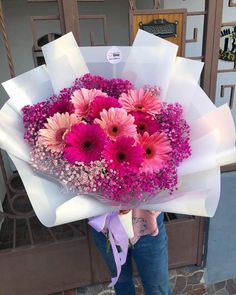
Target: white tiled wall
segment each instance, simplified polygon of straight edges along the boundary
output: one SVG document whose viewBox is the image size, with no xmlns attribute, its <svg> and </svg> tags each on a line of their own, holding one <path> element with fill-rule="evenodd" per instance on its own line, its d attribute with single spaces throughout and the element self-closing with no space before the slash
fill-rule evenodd
<svg viewBox="0 0 236 295">
<path fill-rule="evenodd" d="M 196 43 L 186 43 L 186 57 L 199 56 L 201 55 L 202 47 L 203 25 L 203 16 L 187 16 L 187 22 L 186 35 L 187 39 L 191 39 L 193 36 L 193 29 L 194 27 L 198 28 L 198 39 Z M 229 102 L 230 90 L 228 89 L 225 90 L 225 96 L 222 98 L 220 95 L 221 85 L 228 84 L 236 84 L 236 72 L 231 72 L 229 73 L 218 73 L 217 77 L 216 96 L 216 100 L 215 100 L 217 107 L 223 104 Z M 168 0 L 164 0 L 164 8 L 187 8 L 188 12 L 195 11 L 205 11 L 205 0 L 194 1 L 196 0 L 174 0 L 176 1 Z M 224 0 L 224 3 L 222 19 L 222 23 L 232 22 L 236 22 L 236 7 L 228 7 L 229 0 Z M 219 60 L 218 69 L 233 69 L 233 62 Z M 236 90 L 234 100 L 232 111 L 233 116 L 236 123 Z"/>
<path fill-rule="evenodd" d="M 216 98 L 216 105 L 218 106 L 225 103 L 229 102 L 230 94 L 230 90 L 228 89 L 225 90 L 225 95 L 224 97 L 220 97 L 221 87 L 221 85 L 228 84 L 235 84 L 235 88 L 236 86 L 236 72 L 231 72 L 227 73 L 218 73 L 217 79 Z M 236 7 L 230 7 L 229 8 L 228 3 L 230 1 L 224 0 L 224 6 L 223 10 L 222 23 L 235 22 L 235 26 L 236 24 Z M 233 62 L 231 62 L 219 60 L 218 67 L 219 70 L 224 69 L 232 69 L 233 67 Z M 235 90 L 234 101 L 233 106 L 231 110 L 234 117 L 235 123 L 236 121 L 236 92 Z"/>
</svg>

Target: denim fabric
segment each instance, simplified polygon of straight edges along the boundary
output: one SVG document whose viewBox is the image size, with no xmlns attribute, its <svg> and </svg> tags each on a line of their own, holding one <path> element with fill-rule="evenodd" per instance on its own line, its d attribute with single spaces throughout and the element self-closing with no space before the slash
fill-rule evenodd
<svg viewBox="0 0 236 295">
<path fill-rule="evenodd" d="M 146 235 L 141 237 L 135 245 L 129 248 L 127 259 L 126 263 L 122 266 L 122 270 L 118 282 L 114 285 L 116 295 L 135 295 L 135 291 L 132 273 L 132 268 L 131 257 L 133 257 L 137 266 L 142 282 L 144 289 L 146 295 L 170 295 L 168 269 L 168 260 L 167 237 L 165 227 L 163 221 L 164 215 L 163 213 L 158 216 L 157 220 L 159 231 L 157 236 Z M 103 233 L 100 233 L 93 229 L 92 232 L 96 246 L 100 251 L 110 270 L 112 277 L 116 277 L 116 267 L 111 249 L 107 254 L 106 251 L 106 238 Z"/>
</svg>

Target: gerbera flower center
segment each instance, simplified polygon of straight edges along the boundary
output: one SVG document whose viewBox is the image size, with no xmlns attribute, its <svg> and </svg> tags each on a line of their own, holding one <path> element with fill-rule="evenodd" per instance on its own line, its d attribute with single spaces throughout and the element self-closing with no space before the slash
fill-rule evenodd
<svg viewBox="0 0 236 295">
<path fill-rule="evenodd" d="M 119 154 L 118 152 L 118 160 L 121 161 L 125 160 L 126 157 L 124 153 L 120 152 Z"/>
<path fill-rule="evenodd" d="M 118 127 L 114 126 L 112 129 L 113 132 L 116 133 L 118 132 Z"/>
<path fill-rule="evenodd" d="M 139 125 L 138 128 L 140 131 L 143 131 L 147 129 L 145 125 L 145 123 L 144 125 L 143 123 Z"/>
<path fill-rule="evenodd" d="M 67 130 L 67 128 L 63 128 L 59 129 L 56 131 L 55 138 L 56 141 L 60 142 L 64 140 L 64 137 Z"/>
<path fill-rule="evenodd" d="M 146 156 L 146 158 L 151 158 L 153 155 L 153 149 L 152 149 L 149 147 L 148 146 L 145 150 Z"/>
<path fill-rule="evenodd" d="M 89 108 L 89 104 L 85 104 L 83 107 L 83 111 L 86 112 L 87 112 Z"/>
<path fill-rule="evenodd" d="M 87 151 L 91 151 L 93 147 L 93 146 L 92 142 L 87 140 L 87 141 L 84 142 L 82 146 L 83 150 Z"/>
<path fill-rule="evenodd" d="M 144 107 L 140 104 L 136 104 L 138 105 L 135 105 L 135 108 L 139 110 L 142 110 L 143 108 Z"/>
</svg>

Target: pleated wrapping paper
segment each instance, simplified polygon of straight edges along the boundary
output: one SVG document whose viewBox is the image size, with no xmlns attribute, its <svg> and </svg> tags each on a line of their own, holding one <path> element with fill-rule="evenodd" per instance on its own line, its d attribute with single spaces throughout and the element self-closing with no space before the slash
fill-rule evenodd
<svg viewBox="0 0 236 295">
<path fill-rule="evenodd" d="M 191 141 L 192 155 L 180 165 L 178 170 L 179 180 L 178 190 L 171 195 L 166 192 L 161 193 L 147 204 L 143 204 L 140 208 L 145 209 L 201 216 L 213 216 L 218 205 L 220 194 L 220 166 L 236 162 L 236 152 L 235 145 L 236 135 L 234 123 L 229 107 L 225 105 L 218 108 L 214 105 L 198 84 L 203 63 L 184 58 L 176 57 L 178 47 L 174 44 L 139 29 L 132 47 L 119 47 L 121 54 L 121 59 L 119 63 L 113 64 L 107 61 L 107 52 L 112 47 L 78 47 L 71 32 L 43 47 L 46 64 L 30 71 L 2 84 L 9 95 L 9 99 L 0 111 L 0 147 L 7 151 L 20 174 L 35 212 L 42 223 L 47 226 L 52 226 L 83 219 L 120 209 L 100 202 L 93 197 L 86 195 L 73 196 L 68 194 L 62 194 L 58 186 L 53 181 L 33 172 L 29 164 L 29 147 L 23 138 L 24 131 L 21 110 L 23 106 L 40 102 L 54 93 L 58 94 L 63 87 L 70 87 L 75 79 L 87 73 L 100 75 L 106 78 L 121 78 L 130 80 L 136 88 L 146 85 L 157 85 L 161 87 L 161 99 L 169 103 L 179 102 L 184 107 L 184 116 L 191 128 Z"/>
</svg>

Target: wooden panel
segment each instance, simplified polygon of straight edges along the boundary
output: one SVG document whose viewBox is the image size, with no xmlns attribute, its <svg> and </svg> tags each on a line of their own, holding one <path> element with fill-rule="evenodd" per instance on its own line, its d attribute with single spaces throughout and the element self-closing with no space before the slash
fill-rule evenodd
<svg viewBox="0 0 236 295">
<path fill-rule="evenodd" d="M 70 290 L 64 291 L 64 295 L 77 295 L 76 289 L 72 289 L 74 290 Z"/>
<path fill-rule="evenodd" d="M 175 37 L 171 37 L 165 38 L 165 39 L 178 45 L 179 46 L 178 55 L 180 56 L 184 56 L 185 35 L 186 19 L 186 10 L 180 9 L 182 10 L 158 10 L 158 11 L 154 13 L 143 11 L 131 11 L 130 14 L 130 39 L 131 43 L 132 43 L 137 32 L 139 28 L 139 24 L 140 22 L 147 23 L 155 19 L 164 19 L 170 22 L 177 22 L 177 36 Z"/>
<path fill-rule="evenodd" d="M 236 171 L 236 163 L 235 163 L 221 167 L 221 172 L 229 172 Z"/>
<path fill-rule="evenodd" d="M 91 270 L 92 284 L 94 284 L 94 285 L 103 283 L 108 282 L 111 280 L 111 276 L 108 268 L 105 262 L 105 261 L 97 248 L 94 242 L 91 232 L 91 229 L 88 225 L 89 229 L 89 232 L 88 237 L 90 254 L 91 262 Z"/>
<path fill-rule="evenodd" d="M 14 251 L 0 251 L 0 263 L 2 270 L 0 278 L 0 295 L 14 295 L 18 294 L 31 295 L 43 295 L 72 289 L 81 286 L 86 286 L 92 284 L 91 277 L 90 259 L 88 248 L 88 243 L 86 239 L 81 239 L 58 243 L 51 243 L 46 245 L 36 247 L 21 249 Z"/>
<path fill-rule="evenodd" d="M 199 263 L 198 258 L 199 252 L 198 254 L 199 241 L 198 243 L 199 237 L 199 224 L 200 218 L 194 218 L 196 219 L 182 220 L 176 220 L 166 224 L 166 228 L 168 236 L 169 256 L 169 268 L 174 268 Z"/>
</svg>

